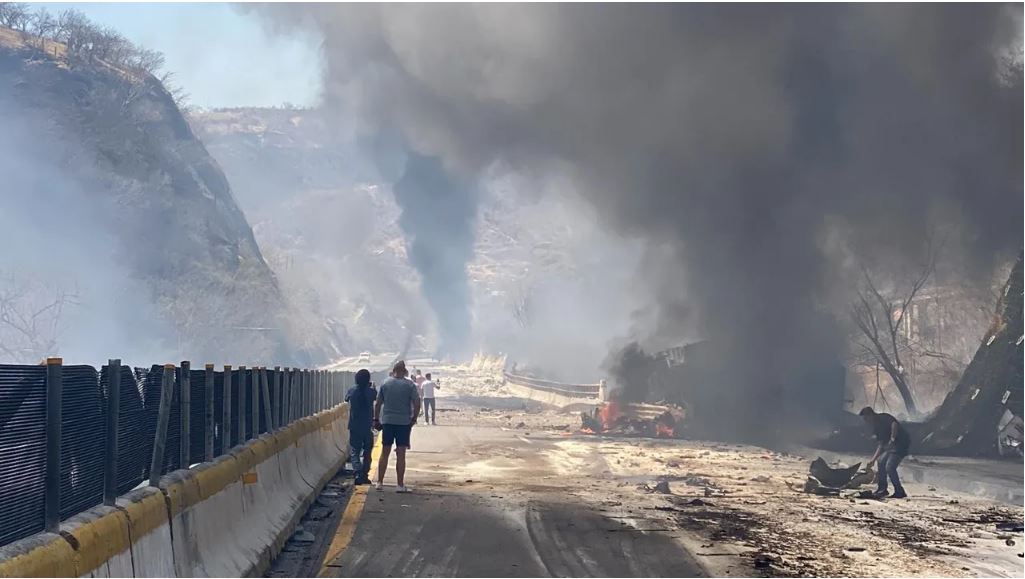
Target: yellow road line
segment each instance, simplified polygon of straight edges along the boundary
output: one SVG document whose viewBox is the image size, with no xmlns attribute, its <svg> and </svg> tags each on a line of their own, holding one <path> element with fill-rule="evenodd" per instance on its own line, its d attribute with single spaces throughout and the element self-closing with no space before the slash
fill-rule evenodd
<svg viewBox="0 0 1025 579">
<path fill-rule="evenodd" d="M 350 499 L 322 564 L 318 577 L 331 577 L 330 572 L 333 567 L 337 567 L 336 561 L 342 553 L 346 550 L 354 535 L 358 521 L 362 514 L 366 499 L 367 492 L 371 485 L 354 486 L 353 494 Z M 381 453 L 381 436 L 376 436 L 371 455 L 373 460 L 373 467 L 375 469 Z"/>
</svg>

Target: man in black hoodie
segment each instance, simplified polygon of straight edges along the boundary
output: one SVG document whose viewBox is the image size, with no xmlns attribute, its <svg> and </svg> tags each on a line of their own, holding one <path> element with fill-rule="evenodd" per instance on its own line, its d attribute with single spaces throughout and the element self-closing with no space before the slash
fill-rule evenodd
<svg viewBox="0 0 1025 579">
<path fill-rule="evenodd" d="M 910 444 L 910 437 L 906 429 L 891 415 L 887 413 L 877 413 L 870 407 L 864 407 L 859 414 L 872 430 L 877 442 L 877 449 L 869 461 L 870 465 L 878 459 L 878 487 L 874 495 L 880 498 L 887 496 L 887 478 L 893 483 L 894 491 L 890 498 L 907 498 L 906 493 L 898 477 L 897 466 L 909 454 Z"/>
<path fill-rule="evenodd" d="M 377 396 L 377 392 L 370 380 L 371 376 L 369 370 L 361 369 L 355 375 L 356 386 L 350 388 L 344 399 L 349 403 L 349 439 L 351 455 L 351 461 L 355 475 L 355 484 L 370 484 L 369 474 L 372 460 L 371 454 L 374 443 L 374 436 L 372 428 L 373 420 L 373 407 Z"/>
</svg>

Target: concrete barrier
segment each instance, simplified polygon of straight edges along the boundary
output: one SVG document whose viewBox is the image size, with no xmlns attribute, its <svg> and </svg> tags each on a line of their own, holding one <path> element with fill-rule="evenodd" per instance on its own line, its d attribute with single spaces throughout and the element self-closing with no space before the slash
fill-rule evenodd
<svg viewBox="0 0 1025 579">
<path fill-rule="evenodd" d="M 344 463 L 348 452 L 347 437 L 342 438 L 349 411 L 343 404 L 301 420 L 235 448 L 225 455 L 187 470 L 179 470 L 162 477 L 158 488 L 146 487 L 120 497 L 115 507 L 97 506 L 62 523 L 61 535 L 41 533 L 0 548 L 0 577 L 236 577 L 261 575 L 283 546 L 316 495 Z"/>
<path fill-rule="evenodd" d="M 75 568 L 75 553 L 70 543 L 60 535 L 49 533 L 39 533 L 0 548 L 0 577 L 73 577 L 77 575 Z"/>
<path fill-rule="evenodd" d="M 125 577 L 134 575 L 128 517 L 124 512 L 114 507 L 98 506 L 73 517 L 63 524 L 62 533 L 75 551 L 75 575 L 82 577 Z"/>
<path fill-rule="evenodd" d="M 165 496 L 160 490 L 152 487 L 146 487 L 129 492 L 118 499 L 117 506 L 127 516 L 134 577 L 166 577 L 174 575 L 174 561 L 172 547 L 172 534 Z"/>
<path fill-rule="evenodd" d="M 0 577 L 49 577 L 164 577 L 174 575 L 172 547 L 168 515 L 164 496 L 158 489 L 144 488 L 130 493 L 118 499 L 116 507 L 98 506 L 72 517 L 62 524 L 61 535 L 43 533 L 15 543 L 0 550 Z"/>
</svg>

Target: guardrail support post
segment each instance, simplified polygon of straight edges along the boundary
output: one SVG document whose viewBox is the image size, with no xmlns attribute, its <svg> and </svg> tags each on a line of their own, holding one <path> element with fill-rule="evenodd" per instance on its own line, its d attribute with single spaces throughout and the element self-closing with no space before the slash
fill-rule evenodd
<svg viewBox="0 0 1025 579">
<path fill-rule="evenodd" d="M 214 364 L 206 364 L 204 368 L 205 373 L 204 376 L 205 425 L 204 430 L 204 461 L 210 462 L 214 457 L 214 435 L 215 425 L 214 392 Z"/>
<path fill-rule="evenodd" d="M 272 404 L 266 367 L 262 367 L 260 372 L 261 378 L 261 384 L 262 396 L 264 404 L 264 410 L 263 414 L 266 428 L 265 432 L 269 432 L 274 430 Z"/>
<path fill-rule="evenodd" d="M 180 365 L 179 375 L 180 379 L 180 397 L 179 401 L 180 413 L 180 468 L 185 469 L 189 469 L 191 462 L 191 367 L 190 361 L 182 361 Z"/>
<path fill-rule="evenodd" d="M 298 393 L 297 391 L 298 398 L 297 400 L 299 404 L 295 417 L 298 418 L 306 418 L 306 371 L 300 368 L 296 377 L 299 382 Z"/>
<path fill-rule="evenodd" d="M 290 384 L 291 378 L 291 368 L 285 367 L 282 374 L 282 417 L 281 426 L 288 425 L 291 421 L 291 388 Z"/>
<path fill-rule="evenodd" d="M 252 439 L 258 438 L 260 432 L 260 423 L 259 412 L 261 384 L 260 376 L 261 374 L 261 367 L 253 367 L 252 372 L 252 380 L 250 404 L 250 414 L 252 430 Z"/>
<path fill-rule="evenodd" d="M 311 398 L 312 385 L 311 384 L 311 372 L 308 370 L 302 370 L 302 382 L 303 412 L 303 417 L 308 417 L 311 413 L 310 411 L 312 407 Z"/>
<path fill-rule="evenodd" d="M 121 374 L 121 359 L 110 359 L 108 363 L 108 385 L 105 432 L 104 477 L 103 505 L 114 506 L 118 495 L 117 483 L 119 444 L 118 436 Z"/>
<path fill-rule="evenodd" d="M 272 391 L 272 403 L 274 423 L 272 429 L 276 429 L 282 427 L 282 411 L 283 407 L 282 390 L 282 378 L 280 366 L 275 366 L 273 370 Z"/>
<path fill-rule="evenodd" d="M 161 384 L 161 390 L 158 411 L 158 416 L 149 474 L 150 478 L 149 482 L 150 486 L 156 487 L 163 472 L 164 456 L 171 403 L 173 392 L 175 366 L 171 364 L 165 364 Z"/>
<path fill-rule="evenodd" d="M 297 407 L 296 418 L 302 418 L 306 416 L 306 397 L 305 393 L 306 383 L 306 373 L 305 369 L 299 369 L 297 372 Z"/>
<path fill-rule="evenodd" d="M 246 418 L 248 410 L 246 403 L 247 391 L 247 372 L 245 366 L 239 366 L 238 375 L 239 376 L 238 383 L 238 430 L 236 444 L 242 444 L 247 440 L 246 435 Z"/>
<path fill-rule="evenodd" d="M 46 445 L 44 485 L 44 522 L 46 532 L 59 533 L 60 521 L 60 474 L 61 452 L 63 373 L 62 358 L 53 357 L 46 360 Z"/>
<path fill-rule="evenodd" d="M 227 452 L 232 446 L 231 418 L 232 400 L 231 394 L 232 372 L 232 365 L 223 365 L 222 395 L 222 413 L 221 436 L 222 445 L 221 452 L 223 454 Z"/>
</svg>

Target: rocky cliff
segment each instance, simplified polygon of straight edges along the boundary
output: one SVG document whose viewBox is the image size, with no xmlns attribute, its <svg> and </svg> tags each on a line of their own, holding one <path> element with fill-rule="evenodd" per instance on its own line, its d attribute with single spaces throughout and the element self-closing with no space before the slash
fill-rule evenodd
<svg viewBox="0 0 1025 579">
<path fill-rule="evenodd" d="M 32 276 L 66 288 L 75 298 L 65 317 L 56 350 L 80 352 L 83 357 L 156 355 L 222 363 L 303 362 L 303 354 L 291 348 L 293 329 L 284 324 L 284 301 L 275 278 L 262 256 L 251 229 L 221 169 L 193 133 L 171 95 L 155 77 L 96 60 L 69 62 L 64 46 L 53 42 L 31 42 L 11 30 L 0 28 L 0 151 L 5 182 L 3 240 L 7 245 L 0 267 L 14 277 Z M 151 363 L 159 360 L 125 360 L 129 363 Z"/>
</svg>

